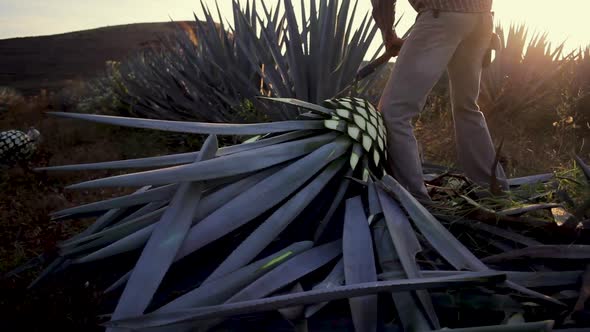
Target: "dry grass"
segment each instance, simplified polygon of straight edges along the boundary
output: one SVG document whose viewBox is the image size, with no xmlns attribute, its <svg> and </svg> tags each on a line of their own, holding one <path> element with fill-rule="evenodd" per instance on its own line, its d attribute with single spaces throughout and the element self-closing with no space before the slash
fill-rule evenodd
<svg viewBox="0 0 590 332">
<path fill-rule="evenodd" d="M 540 173 L 568 167 L 571 163 L 573 154 L 577 154 L 586 160 L 590 157 L 590 147 L 588 143 L 590 136 L 590 128 L 584 119 L 589 110 L 581 102 L 572 102 L 569 97 L 564 97 L 555 110 L 547 111 L 538 111 L 532 110 L 515 114 L 509 118 L 495 116 L 483 110 L 487 118 L 490 132 L 497 146 L 503 138 L 505 142 L 503 149 L 501 161 L 510 177 L 522 176 Z M 454 132 L 450 103 L 444 93 L 429 96 L 427 106 L 415 123 L 416 134 L 425 160 L 431 162 L 444 165 L 457 167 Z"/>
</svg>

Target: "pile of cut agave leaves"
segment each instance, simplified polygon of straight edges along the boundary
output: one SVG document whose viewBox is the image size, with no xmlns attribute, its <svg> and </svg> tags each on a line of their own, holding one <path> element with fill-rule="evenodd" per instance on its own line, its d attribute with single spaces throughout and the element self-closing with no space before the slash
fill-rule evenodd
<svg viewBox="0 0 590 332">
<path fill-rule="evenodd" d="M 145 158 L 43 168 L 39 170 L 55 172 L 60 171 L 144 169 L 133 173 L 97 179 L 73 185 L 69 189 L 91 189 L 107 187 L 138 187 L 132 194 L 70 208 L 52 214 L 55 221 L 95 216 L 97 220 L 81 233 L 59 244 L 60 257 L 43 272 L 40 278 L 71 265 L 112 259 L 124 253 L 136 253 L 128 271 L 106 291 L 121 293 L 110 319 L 102 324 L 110 331 L 213 330 L 244 317 L 269 314 L 299 331 L 312 329 L 326 311 L 343 304 L 356 331 L 374 331 L 387 327 L 413 331 L 440 330 L 457 323 L 456 331 L 545 331 L 574 325 L 590 290 L 585 270 L 590 254 L 590 246 L 583 245 L 585 206 L 580 205 L 578 215 L 566 211 L 564 202 L 554 204 L 547 201 L 567 191 L 559 189 L 560 181 L 553 174 L 511 179 L 512 192 L 480 199 L 482 193 L 462 175 L 439 167 L 425 165 L 425 179 L 436 203 L 426 208 L 413 198 L 383 167 L 387 159 L 385 126 L 379 113 L 364 99 L 346 97 L 327 100 L 320 105 L 287 98 L 267 98 L 269 103 L 283 103 L 300 110 L 297 120 L 250 124 L 221 124 L 171 121 L 56 112 L 51 115 L 106 124 L 183 133 L 208 135 L 200 151 Z M 183 275 L 191 280 L 191 286 L 175 295 L 161 293 L 163 280 L 184 260 Z M 499 319 L 483 326 L 465 325 L 448 317 L 470 311 Z M 250 137 L 237 145 L 219 146 L 217 135 Z M 590 173 L 588 166 L 578 160 L 587 177 Z M 273 330 L 258 324 L 257 330 Z M 550 316 L 535 317 L 539 311 Z M 571 183 L 586 185 L 572 178 Z"/>
</svg>

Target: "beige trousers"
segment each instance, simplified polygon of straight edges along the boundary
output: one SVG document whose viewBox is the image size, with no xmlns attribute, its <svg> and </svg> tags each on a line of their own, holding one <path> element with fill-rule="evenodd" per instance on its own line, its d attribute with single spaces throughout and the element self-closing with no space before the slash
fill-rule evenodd
<svg viewBox="0 0 590 332">
<path fill-rule="evenodd" d="M 484 116 L 480 111 L 477 101 L 479 94 L 483 58 L 489 46 L 493 28 L 493 17 L 491 13 L 475 13 L 441 12 L 437 15 L 429 9 L 420 14 L 398 57 L 393 71 L 379 103 L 379 108 L 383 115 L 388 132 L 388 152 L 392 175 L 417 198 L 429 200 L 423 179 L 422 167 L 411 121 L 423 109 L 428 95 L 446 69 L 450 80 L 451 99 L 459 165 L 469 178 L 482 185 L 489 186 L 493 164 L 495 159 L 495 149 L 488 130 Z M 507 190 L 504 171 L 499 164 L 496 173 L 501 185 Z"/>
</svg>

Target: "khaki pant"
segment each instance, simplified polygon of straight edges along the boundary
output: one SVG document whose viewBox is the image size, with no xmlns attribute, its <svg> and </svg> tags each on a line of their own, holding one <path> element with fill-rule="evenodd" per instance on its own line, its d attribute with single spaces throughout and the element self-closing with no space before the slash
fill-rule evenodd
<svg viewBox="0 0 590 332">
<path fill-rule="evenodd" d="M 475 13 L 441 12 L 436 15 L 431 11 L 424 11 L 419 16 L 398 57 L 392 74 L 381 97 L 379 108 L 383 115 L 388 131 L 388 144 L 389 160 L 393 176 L 417 198 L 429 199 L 423 180 L 422 167 L 411 121 L 423 109 L 428 95 L 446 68 L 449 75 L 454 124 L 460 166 L 469 178 L 482 185 L 489 186 L 492 166 L 495 159 L 495 149 L 488 130 L 484 116 L 480 111 L 477 102 L 479 92 L 483 58 L 489 46 L 493 28 L 493 17 L 491 13 Z M 507 190 L 504 171 L 499 164 L 496 174 L 501 185 Z"/>
</svg>

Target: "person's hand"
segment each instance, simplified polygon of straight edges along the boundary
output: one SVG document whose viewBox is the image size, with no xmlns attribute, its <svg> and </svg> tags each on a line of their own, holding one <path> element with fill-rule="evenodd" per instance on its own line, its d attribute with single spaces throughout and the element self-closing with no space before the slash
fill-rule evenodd
<svg viewBox="0 0 590 332">
<path fill-rule="evenodd" d="M 398 37 L 393 30 L 387 32 L 383 34 L 383 38 L 386 49 L 387 52 L 392 54 L 393 58 L 394 57 L 398 55 L 401 48 L 403 46 L 404 40 Z"/>
</svg>

